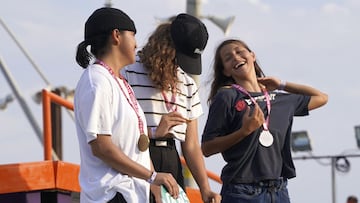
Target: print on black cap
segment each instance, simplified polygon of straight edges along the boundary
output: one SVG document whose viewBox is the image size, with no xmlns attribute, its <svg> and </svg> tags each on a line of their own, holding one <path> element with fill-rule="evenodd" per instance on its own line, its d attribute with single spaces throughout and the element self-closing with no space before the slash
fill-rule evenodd
<svg viewBox="0 0 360 203">
<path fill-rule="evenodd" d="M 186 72 L 192 74 L 196 75 L 200 75 L 202 70 L 201 63 L 201 55 L 206 46 L 208 39 L 208 33 L 206 27 L 200 20 L 193 16 L 183 13 L 178 15 L 173 21 L 171 25 L 171 35 L 175 45 L 176 49 L 176 56 L 178 65 Z"/>
</svg>

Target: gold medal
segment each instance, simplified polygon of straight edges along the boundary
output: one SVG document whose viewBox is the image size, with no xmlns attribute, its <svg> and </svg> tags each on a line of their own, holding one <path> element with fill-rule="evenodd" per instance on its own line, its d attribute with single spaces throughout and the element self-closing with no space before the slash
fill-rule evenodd
<svg viewBox="0 0 360 203">
<path fill-rule="evenodd" d="M 147 150 L 149 146 L 150 141 L 147 135 L 143 134 L 141 134 L 138 141 L 138 146 L 139 150 L 143 152 Z"/>
</svg>

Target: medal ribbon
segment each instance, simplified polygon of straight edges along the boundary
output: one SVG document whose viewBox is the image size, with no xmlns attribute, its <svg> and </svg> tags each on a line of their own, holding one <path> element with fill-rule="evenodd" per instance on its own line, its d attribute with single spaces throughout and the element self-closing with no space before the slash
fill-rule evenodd
<svg viewBox="0 0 360 203">
<path fill-rule="evenodd" d="M 171 101 L 169 101 L 167 97 L 165 92 L 163 91 L 162 90 L 162 95 L 164 99 L 166 106 L 166 107 L 169 113 L 170 112 L 177 111 L 177 105 L 175 104 L 176 100 L 176 98 L 173 92 L 172 91 L 171 97 Z"/>
<path fill-rule="evenodd" d="M 109 71 L 109 72 L 113 77 L 119 86 L 122 92 L 126 98 L 131 107 L 133 108 L 137 116 L 138 120 L 138 126 L 140 131 L 140 135 L 143 134 L 144 134 L 144 124 L 140 116 L 139 109 L 138 105 L 137 100 L 133 91 L 130 86 L 121 74 L 119 74 L 119 77 L 123 82 L 127 89 L 127 91 L 130 97 L 130 99 L 128 98 L 118 80 L 117 77 L 112 69 L 106 64 L 102 61 L 97 59 L 95 63 L 101 65 Z"/>
<path fill-rule="evenodd" d="M 270 130 L 268 129 L 270 117 L 271 105 L 270 101 L 270 97 L 266 89 L 261 88 L 263 93 L 264 93 L 266 99 L 267 109 L 268 110 L 268 114 L 265 120 L 265 123 L 263 123 L 263 127 L 265 131 L 266 131 Z M 257 103 L 255 99 L 251 96 L 247 90 L 241 86 L 237 84 L 233 84 L 232 87 L 233 87 L 241 92 L 245 94 L 250 98 L 253 103 Z"/>
</svg>

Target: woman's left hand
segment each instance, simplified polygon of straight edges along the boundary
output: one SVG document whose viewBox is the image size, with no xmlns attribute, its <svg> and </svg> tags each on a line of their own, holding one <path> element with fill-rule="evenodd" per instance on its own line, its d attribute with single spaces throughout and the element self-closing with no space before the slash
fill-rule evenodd
<svg viewBox="0 0 360 203">
<path fill-rule="evenodd" d="M 264 85 L 268 91 L 272 91 L 278 89 L 280 87 L 281 81 L 281 80 L 274 77 L 260 77 L 262 78 L 257 78 L 258 82 L 262 85 Z"/>
</svg>

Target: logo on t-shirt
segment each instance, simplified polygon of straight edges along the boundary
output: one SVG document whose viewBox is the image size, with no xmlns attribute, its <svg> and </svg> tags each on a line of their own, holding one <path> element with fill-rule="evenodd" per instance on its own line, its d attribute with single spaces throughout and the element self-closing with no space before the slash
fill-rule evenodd
<svg viewBox="0 0 360 203">
<path fill-rule="evenodd" d="M 241 111 L 245 109 L 247 105 L 246 104 L 244 100 L 240 100 L 236 103 L 235 108 L 237 111 Z"/>
</svg>

